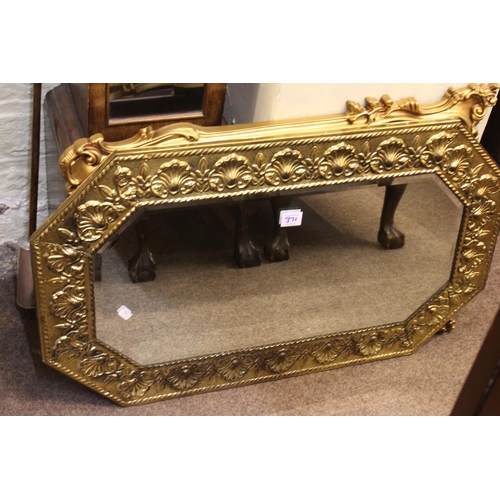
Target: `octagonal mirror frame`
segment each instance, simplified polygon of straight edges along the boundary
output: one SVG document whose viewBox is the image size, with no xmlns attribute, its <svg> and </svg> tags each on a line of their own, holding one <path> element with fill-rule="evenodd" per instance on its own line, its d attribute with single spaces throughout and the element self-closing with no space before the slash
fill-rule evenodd
<svg viewBox="0 0 500 500">
<path fill-rule="evenodd" d="M 121 405 L 133 405 L 294 376 L 414 353 L 437 332 L 450 327 L 457 312 L 484 288 L 497 237 L 500 220 L 500 169 L 477 141 L 476 125 L 495 102 L 498 85 L 470 85 L 460 90 L 450 88 L 440 101 L 422 106 L 413 97 L 394 102 L 387 94 L 379 100 L 367 98 L 366 107 L 348 100 L 345 114 L 307 119 L 217 127 L 202 127 L 186 124 L 168 126 L 155 131 L 147 127 L 129 140 L 108 144 L 100 134 L 81 139 L 63 154 L 60 161 L 70 196 L 31 238 L 36 300 L 43 361 Z M 464 206 L 450 280 L 404 321 L 312 337 L 249 348 L 143 366 L 99 339 L 96 331 L 93 256 L 110 242 L 132 218 L 143 210 L 228 200 L 232 201 L 329 190 L 348 184 L 386 184 L 428 174 L 437 175 Z"/>
</svg>

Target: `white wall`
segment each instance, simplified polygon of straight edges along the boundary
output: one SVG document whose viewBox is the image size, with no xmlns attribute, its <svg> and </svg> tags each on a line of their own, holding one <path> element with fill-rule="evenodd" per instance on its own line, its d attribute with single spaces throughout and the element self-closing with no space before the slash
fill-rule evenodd
<svg viewBox="0 0 500 500">
<path fill-rule="evenodd" d="M 335 84 L 325 83 L 316 84 L 272 83 L 237 83 L 228 85 L 228 92 L 224 114 L 228 123 L 246 123 L 250 122 L 274 120 L 341 113 L 346 112 L 346 101 L 351 100 L 364 105 L 366 97 L 380 98 L 383 94 L 388 94 L 395 100 L 408 97 L 414 97 L 422 104 L 434 102 L 442 98 L 447 89 L 451 86 L 457 89 L 468 85 L 468 83 L 408 83 L 404 84 L 374 83 Z M 486 121 L 486 117 L 482 122 L 483 128 Z"/>
</svg>

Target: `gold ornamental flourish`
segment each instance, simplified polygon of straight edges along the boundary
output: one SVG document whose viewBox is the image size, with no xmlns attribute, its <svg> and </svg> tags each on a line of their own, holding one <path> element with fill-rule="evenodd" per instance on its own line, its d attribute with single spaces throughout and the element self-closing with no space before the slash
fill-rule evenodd
<svg viewBox="0 0 500 500">
<path fill-rule="evenodd" d="M 247 126 L 203 128 L 173 126 L 153 132 L 149 130 L 121 143 L 105 143 L 97 136 L 79 141 L 64 157 L 66 171 L 74 181 L 72 195 L 31 237 L 43 361 L 121 405 L 133 405 L 324 370 L 413 353 L 437 332 L 450 325 L 455 314 L 484 288 L 500 224 L 500 170 L 475 139 L 475 126 L 487 107 L 495 103 L 498 85 L 472 85 L 457 91 L 450 88 L 442 100 L 432 105 L 421 106 L 413 99 L 392 102 L 386 95 L 379 101 L 369 100 L 366 107 L 350 103 L 346 115 Z M 463 204 L 463 217 L 451 276 L 448 282 L 403 322 L 344 332 L 334 332 L 315 337 L 252 348 L 144 366 L 100 341 L 95 330 L 92 257 L 139 208 L 251 195 L 270 196 L 294 189 L 297 194 L 318 186 L 332 187 L 347 183 L 383 182 L 430 173 L 438 176 Z"/>
<path fill-rule="evenodd" d="M 331 115 L 318 118 L 266 123 L 254 126 L 242 125 L 219 127 L 202 127 L 190 124 L 172 124 L 154 131 L 151 127 L 142 128 L 135 136 L 125 140 L 116 142 L 106 142 L 101 134 L 96 134 L 87 139 L 81 138 L 64 151 L 59 161 L 69 194 L 81 184 L 95 168 L 99 167 L 112 152 L 139 150 L 143 148 L 164 150 L 185 145 L 192 142 L 214 146 L 228 141 L 247 140 L 251 137 L 255 141 L 260 142 L 282 136 L 282 140 L 289 141 L 291 137 L 314 135 L 325 130 L 338 130 L 358 122 L 381 125 L 397 122 L 417 123 L 434 116 L 444 119 L 460 118 L 473 134 L 477 135 L 476 125 L 484 116 L 488 107 L 492 106 L 496 103 L 499 84 L 470 84 L 466 87 L 456 90 L 451 86 L 442 99 L 434 103 L 422 105 L 413 97 L 402 99 L 395 102 L 386 94 L 379 100 L 367 97 L 365 107 L 352 101 L 347 101 L 347 110 L 344 114 Z"/>
</svg>

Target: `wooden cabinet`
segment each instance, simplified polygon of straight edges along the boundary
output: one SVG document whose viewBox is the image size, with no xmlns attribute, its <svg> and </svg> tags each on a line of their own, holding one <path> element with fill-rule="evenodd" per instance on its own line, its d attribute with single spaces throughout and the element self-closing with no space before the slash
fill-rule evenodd
<svg viewBox="0 0 500 500">
<path fill-rule="evenodd" d="M 101 133 L 106 141 L 113 142 L 129 138 L 136 134 L 140 128 L 150 126 L 156 129 L 173 123 L 188 122 L 203 126 L 221 125 L 227 84 L 216 83 L 194 84 L 150 84 L 64 83 L 47 93 L 44 105 L 45 111 L 46 160 L 48 183 L 49 212 L 52 213 L 66 197 L 64 182 L 59 169 L 59 156 L 78 139 Z"/>
<path fill-rule="evenodd" d="M 102 133 L 106 141 L 116 141 L 133 136 L 138 129 L 147 126 L 158 128 L 172 123 L 187 122 L 205 126 L 219 125 L 221 122 L 226 88 L 226 84 L 211 83 L 207 84 L 135 84 L 131 83 L 117 84 L 104 83 L 82 84 L 74 83 L 68 85 L 79 120 L 85 133 L 89 135 Z"/>
</svg>

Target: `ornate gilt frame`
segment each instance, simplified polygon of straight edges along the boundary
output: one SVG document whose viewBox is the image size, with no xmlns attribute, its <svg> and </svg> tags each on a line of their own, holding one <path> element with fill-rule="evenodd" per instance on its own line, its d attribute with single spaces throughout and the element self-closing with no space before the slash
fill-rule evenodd
<svg viewBox="0 0 500 500">
<path fill-rule="evenodd" d="M 99 134 L 77 142 L 61 156 L 61 167 L 71 195 L 31 238 L 39 328 L 44 362 L 121 405 L 132 405 L 282 378 L 413 353 L 440 330 L 450 326 L 456 313 L 484 288 L 500 224 L 500 170 L 476 139 L 476 125 L 496 100 L 497 85 L 472 85 L 460 90 L 449 89 L 441 101 L 421 106 L 413 97 L 394 102 L 386 95 L 379 100 L 367 99 L 366 106 L 348 101 L 345 114 L 317 118 L 256 124 L 205 128 L 187 124 L 168 126 L 156 131 L 146 128 L 130 140 L 107 144 Z M 98 339 L 95 323 L 92 256 L 138 211 L 150 207 L 278 195 L 284 192 L 300 193 L 324 187 L 353 183 L 388 183 L 393 179 L 435 173 L 465 206 L 450 280 L 403 322 L 297 340 L 145 366 L 138 363 Z"/>
</svg>

